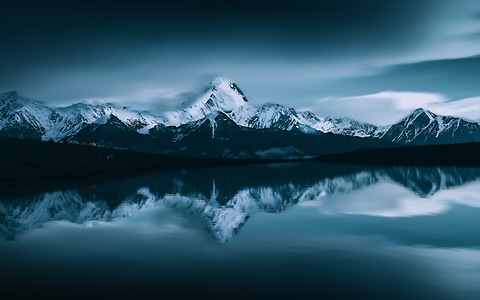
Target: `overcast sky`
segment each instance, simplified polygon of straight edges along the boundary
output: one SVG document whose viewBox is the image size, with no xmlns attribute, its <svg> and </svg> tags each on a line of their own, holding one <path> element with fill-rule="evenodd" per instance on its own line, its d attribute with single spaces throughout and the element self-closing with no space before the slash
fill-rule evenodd
<svg viewBox="0 0 480 300">
<path fill-rule="evenodd" d="M 382 0 L 290 1 L 134 1 L 130 3 L 111 1 L 35 1 L 2 1 L 2 15 L 0 19 L 0 91 L 18 90 L 21 94 L 54 105 L 67 105 L 79 101 L 104 100 L 158 113 L 176 107 L 200 90 L 213 78 L 221 76 L 236 82 L 252 103 L 274 102 L 299 109 L 309 109 L 321 116 L 346 116 L 380 125 L 394 122 L 419 106 L 444 114 L 453 114 L 480 120 L 480 109 L 472 110 L 480 101 L 480 29 L 480 0 L 413 0 L 391 1 Z"/>
</svg>

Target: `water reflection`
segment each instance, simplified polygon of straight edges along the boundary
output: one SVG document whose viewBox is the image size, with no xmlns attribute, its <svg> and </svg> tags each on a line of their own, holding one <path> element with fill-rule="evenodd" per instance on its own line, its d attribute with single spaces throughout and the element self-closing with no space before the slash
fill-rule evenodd
<svg viewBox="0 0 480 300">
<path fill-rule="evenodd" d="M 454 204 L 480 208 L 479 182 L 480 168 L 460 167 L 395 167 L 379 168 L 339 165 L 326 165 L 319 163 L 299 163 L 236 167 L 181 170 L 121 179 L 68 189 L 59 189 L 25 195 L 26 186 L 18 187 L 22 194 L 17 196 L 14 191 L 1 196 L 0 207 L 0 233 L 5 240 L 13 240 L 17 235 L 40 227 L 48 221 L 64 220 L 74 223 L 88 225 L 131 216 L 139 212 L 158 207 L 166 207 L 187 218 L 200 219 L 216 240 L 222 243 L 232 238 L 249 218 L 260 212 L 281 212 L 294 205 L 312 208 L 316 213 L 333 215 L 342 214 L 395 218 L 441 214 L 450 210 Z"/>
<path fill-rule="evenodd" d="M 0 222 L 2 238 L 0 242 L 0 280 L 5 288 L 1 295 L 29 298 L 43 294 L 60 294 L 80 298 L 143 298 L 162 297 L 170 299 L 207 297 L 211 299 L 241 298 L 309 299 L 314 295 L 328 299 L 406 299 L 477 300 L 480 292 L 480 235 L 478 229 L 480 208 L 480 170 L 476 168 L 441 167 L 437 168 L 375 168 L 341 165 L 335 166 L 316 163 L 304 163 L 221 168 L 181 170 L 120 179 L 87 181 L 69 188 L 54 186 L 26 185 L 0 190 Z"/>
</svg>

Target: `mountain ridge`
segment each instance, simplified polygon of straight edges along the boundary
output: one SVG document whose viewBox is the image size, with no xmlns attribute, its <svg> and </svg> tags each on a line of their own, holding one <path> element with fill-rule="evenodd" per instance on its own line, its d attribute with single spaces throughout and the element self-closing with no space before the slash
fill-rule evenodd
<svg viewBox="0 0 480 300">
<path fill-rule="evenodd" d="M 279 135 L 273 132 L 283 132 L 285 140 L 296 135 L 304 135 L 314 143 L 323 140 L 318 136 L 327 135 L 342 136 L 340 144 L 353 144 L 350 149 L 339 147 L 337 153 L 364 147 L 379 147 L 397 145 L 447 144 L 480 141 L 480 125 L 475 122 L 448 116 L 440 116 L 422 108 L 417 109 L 395 124 L 380 127 L 346 118 L 319 117 L 309 111 L 299 111 L 274 103 L 252 104 L 237 84 L 223 78 L 217 78 L 210 82 L 203 94 L 191 103 L 160 116 L 144 111 L 133 110 L 111 104 L 94 104 L 76 103 L 66 107 L 50 107 L 38 101 L 26 98 L 13 91 L 0 94 L 0 136 L 59 141 L 95 141 L 99 146 L 160 153 L 164 151 L 181 153 L 185 147 L 195 147 L 195 144 L 181 145 L 189 135 L 200 134 L 197 128 L 207 121 L 211 132 L 209 136 L 202 134 L 204 141 L 197 140 L 197 144 L 212 143 L 208 140 L 223 140 L 223 149 L 207 150 L 209 156 L 223 156 L 230 150 L 227 141 L 230 137 L 216 135 L 216 117 L 221 114 L 223 123 L 227 122 L 226 118 L 233 122 L 229 126 L 238 126 L 237 133 L 259 135 L 264 134 Z M 323 152 L 314 153 L 303 150 L 294 144 L 279 147 L 292 147 L 290 153 L 297 152 L 299 157 L 313 156 L 327 153 Z M 255 151 L 251 149 L 248 155 L 255 157 L 255 152 L 279 148 L 273 143 L 269 149 L 267 145 Z M 263 143 L 260 138 L 256 139 L 245 138 L 250 143 Z M 112 122 L 112 115 L 117 119 Z M 196 155 L 191 150 L 189 155 Z"/>
</svg>

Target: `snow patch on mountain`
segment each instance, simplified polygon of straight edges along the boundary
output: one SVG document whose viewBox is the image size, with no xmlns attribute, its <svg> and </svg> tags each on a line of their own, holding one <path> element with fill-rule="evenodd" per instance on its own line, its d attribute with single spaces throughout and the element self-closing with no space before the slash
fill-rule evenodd
<svg viewBox="0 0 480 300">
<path fill-rule="evenodd" d="M 250 111 L 254 113 L 249 116 L 245 117 L 241 117 L 243 121 L 235 120 L 242 126 L 254 128 L 258 129 L 271 128 L 289 131 L 300 126 L 297 126 L 300 124 L 294 109 L 288 108 L 278 104 L 271 103 L 267 103 L 254 108 Z M 237 113 L 237 117 L 241 115 Z"/>
<path fill-rule="evenodd" d="M 207 116 L 207 118 L 210 122 L 212 133 L 212 139 L 216 138 L 215 137 L 215 131 L 217 127 L 216 117 L 219 115 L 218 111 L 216 111 L 211 113 Z"/>
<path fill-rule="evenodd" d="M 138 133 L 146 135 L 150 133 L 150 130 L 156 126 L 158 124 L 151 123 L 153 124 L 150 124 L 137 130 Z"/>
</svg>

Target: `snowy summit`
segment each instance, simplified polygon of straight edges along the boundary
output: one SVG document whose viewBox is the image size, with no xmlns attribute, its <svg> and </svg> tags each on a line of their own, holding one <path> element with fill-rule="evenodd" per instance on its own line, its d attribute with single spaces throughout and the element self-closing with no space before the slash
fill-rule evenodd
<svg viewBox="0 0 480 300">
<path fill-rule="evenodd" d="M 192 104 L 165 114 L 162 123 L 167 126 L 179 126 L 190 122 L 199 120 L 214 112 L 223 112 L 227 114 L 243 106 L 247 105 L 248 101 L 243 93 L 236 84 L 224 78 L 216 78 L 210 82 L 202 95 Z"/>
</svg>

